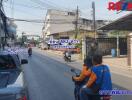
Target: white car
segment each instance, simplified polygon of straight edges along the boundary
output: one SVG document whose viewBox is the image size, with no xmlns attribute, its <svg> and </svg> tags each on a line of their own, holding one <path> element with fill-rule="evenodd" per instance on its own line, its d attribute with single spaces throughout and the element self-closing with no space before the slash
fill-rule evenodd
<svg viewBox="0 0 132 100">
<path fill-rule="evenodd" d="M 28 100 L 27 97 L 28 96 L 27 93 L 27 89 L 24 84 L 23 74 L 21 66 L 22 64 L 26 64 L 29 62 L 25 59 L 22 59 L 21 62 L 17 54 L 13 53 L 4 52 L 0 52 L 0 100 Z"/>
</svg>

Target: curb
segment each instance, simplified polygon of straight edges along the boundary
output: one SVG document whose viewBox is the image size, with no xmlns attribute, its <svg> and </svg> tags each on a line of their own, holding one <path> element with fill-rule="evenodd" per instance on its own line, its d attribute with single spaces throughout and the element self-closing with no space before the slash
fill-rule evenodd
<svg viewBox="0 0 132 100">
<path fill-rule="evenodd" d="M 48 53 L 52 53 L 53 54 L 62 56 L 63 54 L 63 52 L 51 51 L 47 51 Z"/>
</svg>

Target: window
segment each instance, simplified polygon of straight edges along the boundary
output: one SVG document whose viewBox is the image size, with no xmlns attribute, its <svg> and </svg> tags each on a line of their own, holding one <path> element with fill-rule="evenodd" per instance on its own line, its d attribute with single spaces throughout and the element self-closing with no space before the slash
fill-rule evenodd
<svg viewBox="0 0 132 100">
<path fill-rule="evenodd" d="M 13 56 L 7 55 L 0 55 L 0 70 L 12 69 L 16 68 L 16 65 L 12 57 Z"/>
<path fill-rule="evenodd" d="M 68 15 L 73 16 L 77 15 L 73 12 L 68 12 Z"/>
</svg>

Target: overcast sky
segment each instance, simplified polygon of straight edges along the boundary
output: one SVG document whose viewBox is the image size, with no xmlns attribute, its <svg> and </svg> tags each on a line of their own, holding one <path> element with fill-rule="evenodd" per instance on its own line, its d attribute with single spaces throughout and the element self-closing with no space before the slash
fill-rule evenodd
<svg viewBox="0 0 132 100">
<path fill-rule="evenodd" d="M 128 12 L 124 12 L 117 14 L 117 12 L 113 11 L 108 11 L 108 2 L 112 1 L 114 2 L 118 0 L 4 0 L 7 2 L 4 2 L 4 7 L 6 15 L 6 16 L 15 18 L 24 19 L 40 19 L 44 20 L 47 10 L 48 9 L 55 9 L 53 8 L 68 10 L 75 10 L 77 6 L 78 5 L 81 12 L 81 16 L 82 16 L 89 19 L 89 18 L 93 18 L 91 16 L 91 5 L 92 1 L 95 1 L 96 9 L 96 19 L 103 19 L 110 20 L 114 20 L 120 17 L 125 15 L 126 13 L 130 13 Z M 20 35 L 23 32 L 25 32 L 29 34 L 36 34 L 40 35 L 42 34 L 42 30 L 43 24 L 30 23 L 22 22 L 14 22 L 16 23 L 18 27 L 17 29 L 18 31 L 16 32 Z M 40 1 L 44 2 L 42 3 L 38 2 Z"/>
</svg>

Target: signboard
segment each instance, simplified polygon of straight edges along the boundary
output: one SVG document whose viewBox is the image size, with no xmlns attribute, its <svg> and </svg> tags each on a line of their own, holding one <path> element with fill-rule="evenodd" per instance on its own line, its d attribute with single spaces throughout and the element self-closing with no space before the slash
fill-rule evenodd
<svg viewBox="0 0 132 100">
<path fill-rule="evenodd" d="M 52 39 L 54 40 L 50 40 L 46 43 L 54 45 L 52 44 L 64 44 L 66 43 L 69 44 L 67 43 L 71 44 L 75 44 L 80 43 L 80 41 L 75 39 L 62 39 L 56 40 Z"/>
<path fill-rule="evenodd" d="M 66 45 L 68 46 L 60 45 L 54 45 L 50 47 L 56 49 L 60 48 L 71 49 L 75 48 L 75 46 L 73 45 Z"/>
<path fill-rule="evenodd" d="M 53 39 L 54 40 L 49 40 L 47 43 L 51 45 L 51 48 L 56 48 L 54 49 L 61 48 L 67 48 L 65 49 L 69 48 L 72 49 L 70 48 L 75 48 L 75 44 L 81 43 L 79 42 L 81 41 L 74 39 L 61 39 L 57 40 Z"/>
<path fill-rule="evenodd" d="M 108 5 L 108 10 L 119 11 L 132 11 L 132 0 L 121 0 L 117 2 L 109 2 Z"/>
</svg>

